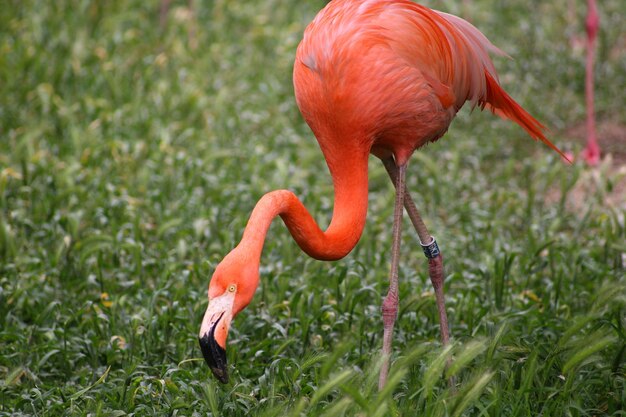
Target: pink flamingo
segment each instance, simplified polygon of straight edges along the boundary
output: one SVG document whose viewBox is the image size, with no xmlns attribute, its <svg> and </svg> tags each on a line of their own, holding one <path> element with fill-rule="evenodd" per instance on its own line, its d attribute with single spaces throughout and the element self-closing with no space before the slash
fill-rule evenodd
<svg viewBox="0 0 626 417">
<path fill-rule="evenodd" d="M 240 242 L 215 269 L 208 290 L 209 304 L 201 325 L 199 341 L 203 356 L 215 376 L 223 383 L 227 383 L 226 342 L 232 319 L 250 303 L 259 283 L 259 266 L 266 234 L 274 218 L 280 216 L 300 248 L 311 257 L 321 260 L 337 260 L 347 255 L 359 240 L 365 224 L 368 200 L 368 158 L 371 153 L 381 159 L 396 189 L 393 224 L 389 291 L 382 303 L 384 361 L 380 370 L 379 389 L 386 384 L 392 347 L 392 335 L 398 310 L 398 273 L 403 205 L 418 235 L 429 264 L 429 271 L 439 313 L 442 344 L 448 344 L 449 332 L 443 290 L 443 259 L 437 243 L 426 227 L 405 185 L 407 163 L 415 150 L 442 137 L 458 111 L 465 103 L 487 109 L 519 125 L 535 140 L 539 140 L 563 156 L 562 152 L 544 136 L 544 126 L 512 99 L 500 85 L 489 52 L 502 54 L 479 30 L 461 18 L 427 8 L 407 0 L 336 0 L 330 2 L 307 28 L 296 53 L 293 76 L 296 101 L 303 116 L 317 138 L 333 179 L 335 200 L 332 218 L 326 230 L 322 229 L 295 194 L 284 189 L 265 194 L 254 208 Z"/>
</svg>

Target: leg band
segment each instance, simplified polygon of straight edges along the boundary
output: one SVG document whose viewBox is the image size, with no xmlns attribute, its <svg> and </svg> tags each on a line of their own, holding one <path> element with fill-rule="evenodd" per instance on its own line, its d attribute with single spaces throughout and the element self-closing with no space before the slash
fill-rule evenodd
<svg viewBox="0 0 626 417">
<path fill-rule="evenodd" d="M 431 237 L 431 242 L 427 244 L 425 244 L 420 241 L 420 245 L 421 245 L 424 253 L 427 258 L 431 259 L 435 258 L 440 255 L 440 250 L 436 241 L 434 237 L 432 235 Z"/>
</svg>

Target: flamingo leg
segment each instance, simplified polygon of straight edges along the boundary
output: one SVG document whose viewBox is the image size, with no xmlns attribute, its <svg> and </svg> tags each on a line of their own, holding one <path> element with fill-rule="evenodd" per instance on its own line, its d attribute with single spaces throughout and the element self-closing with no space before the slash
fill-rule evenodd
<svg viewBox="0 0 626 417">
<path fill-rule="evenodd" d="M 585 88 L 587 117 L 586 121 L 587 137 L 587 145 L 583 152 L 582 156 L 588 165 L 595 166 L 600 162 L 601 151 L 597 141 L 594 105 L 594 68 L 596 39 L 599 26 L 599 17 L 595 0 L 588 0 L 588 14 L 586 20 L 587 41 L 586 48 L 586 65 Z"/>
<path fill-rule="evenodd" d="M 398 270 L 400 250 L 403 208 L 405 193 L 398 190 L 404 190 L 405 186 L 405 182 L 406 164 L 395 168 L 397 174 L 395 179 L 396 193 L 393 222 L 393 238 L 391 258 L 390 283 L 388 293 L 384 299 L 382 305 L 382 312 L 384 328 L 382 353 L 383 355 L 383 362 L 380 373 L 379 384 L 379 390 L 382 390 L 386 383 L 388 374 L 390 361 L 393 331 L 398 309 Z"/>
<path fill-rule="evenodd" d="M 441 338 L 443 345 L 449 344 L 449 327 L 445 304 L 444 292 L 443 288 L 444 278 L 443 259 L 435 240 L 428 231 L 414 202 L 407 190 L 403 186 L 404 194 L 403 204 L 418 235 L 421 244 L 428 259 L 429 265 L 429 276 L 434 289 L 439 316 Z M 382 159 L 383 163 L 393 183 L 397 186 L 399 170 L 392 159 Z M 436 250 L 431 247 L 435 246 Z M 422 243 L 427 241 L 427 244 Z"/>
</svg>

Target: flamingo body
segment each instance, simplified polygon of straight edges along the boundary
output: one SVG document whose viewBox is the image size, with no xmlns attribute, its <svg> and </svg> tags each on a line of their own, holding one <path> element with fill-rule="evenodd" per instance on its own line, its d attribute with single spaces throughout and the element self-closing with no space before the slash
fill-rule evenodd
<svg viewBox="0 0 626 417">
<path fill-rule="evenodd" d="M 458 110 L 468 101 L 474 106 L 487 107 L 503 117 L 512 119 L 526 129 L 532 137 L 554 147 L 543 135 L 544 127 L 512 100 L 497 82 L 497 75 L 488 53 L 504 54 L 489 42 L 487 38 L 469 23 L 455 16 L 435 11 L 409 1 L 362 1 L 345 0 L 331 2 L 307 28 L 297 52 L 294 68 L 294 84 L 297 103 L 303 115 L 315 134 L 323 150 L 349 145 L 345 142 L 357 141 L 354 146 L 371 151 L 378 156 L 393 154 L 399 165 L 405 163 L 415 149 L 439 138 L 445 133 Z"/>
<path fill-rule="evenodd" d="M 304 118 L 317 138 L 333 179 L 335 198 L 332 220 L 326 230 L 321 229 L 299 199 L 288 190 L 273 191 L 263 196 L 255 206 L 240 242 L 215 269 L 209 288 L 209 303 L 200 332 L 200 344 L 207 363 L 221 381 L 227 380 L 224 351 L 231 319 L 250 302 L 259 282 L 258 269 L 264 241 L 272 219 L 280 215 L 298 245 L 310 256 L 324 260 L 338 259 L 349 253 L 359 240 L 365 224 L 368 194 L 368 159 L 370 152 L 384 160 L 391 176 L 404 176 L 405 166 L 413 151 L 429 142 L 436 141 L 445 133 L 458 110 L 468 101 L 474 106 L 487 107 L 498 115 L 516 122 L 532 136 L 561 153 L 543 134 L 544 127 L 512 99 L 500 86 L 489 52 L 501 54 L 475 27 L 460 18 L 424 7 L 406 0 L 333 0 L 324 8 L 307 28 L 297 51 L 293 74 L 296 101 Z M 396 314 L 397 294 L 390 294 L 382 305 L 387 339 L 387 322 Z M 394 215 L 394 246 L 400 239 L 396 229 L 397 217 L 402 215 L 402 199 L 397 199 Z M 436 273 L 440 286 L 443 276 L 440 256 L 433 265 L 439 265 Z M 404 194 L 403 177 L 396 182 L 399 195 Z"/>
</svg>

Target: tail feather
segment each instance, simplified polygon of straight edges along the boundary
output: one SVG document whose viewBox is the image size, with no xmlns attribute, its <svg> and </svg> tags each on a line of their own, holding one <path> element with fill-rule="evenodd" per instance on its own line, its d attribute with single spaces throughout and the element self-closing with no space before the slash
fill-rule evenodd
<svg viewBox="0 0 626 417">
<path fill-rule="evenodd" d="M 480 100 L 479 104 L 482 109 L 486 107 L 501 118 L 511 120 L 520 126 L 534 139 L 542 142 L 555 151 L 570 163 L 571 161 L 562 151 L 549 140 L 545 136 L 546 127 L 532 116 L 521 106 L 511 98 L 491 75 L 488 71 L 485 71 L 486 81 L 486 93 L 483 100 Z"/>
<path fill-rule="evenodd" d="M 505 119 L 509 119 L 520 125 L 533 139 L 541 141 L 569 161 L 565 154 L 543 135 L 547 128 L 534 118 L 509 96 L 499 85 L 496 70 L 489 56 L 489 51 L 498 55 L 508 56 L 492 44 L 480 31 L 467 21 L 455 16 L 440 12 L 435 12 L 447 22 L 446 28 L 452 32 L 443 31 L 449 42 L 458 55 L 455 61 L 455 78 L 454 83 L 458 98 L 457 107 L 460 108 L 467 99 L 473 106 L 479 105 L 483 110 L 486 106 L 495 114 Z"/>
</svg>

